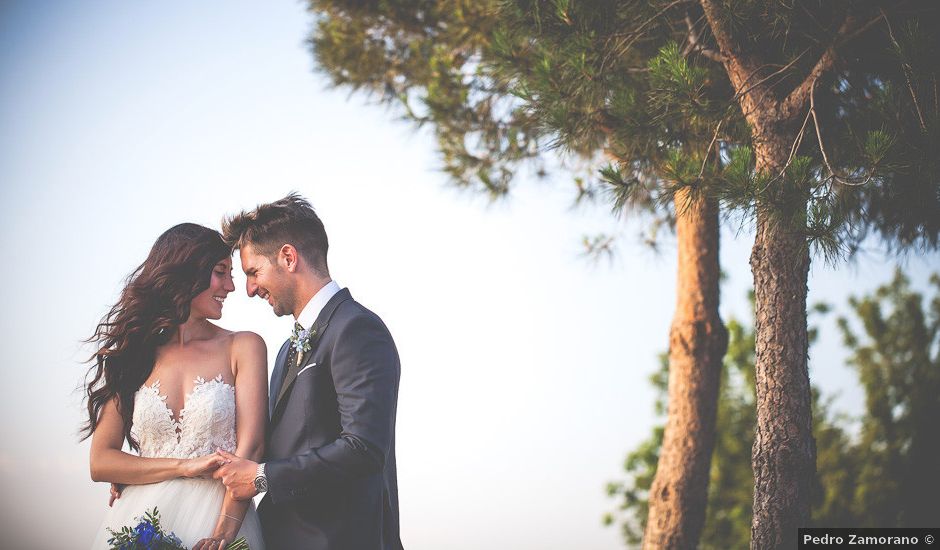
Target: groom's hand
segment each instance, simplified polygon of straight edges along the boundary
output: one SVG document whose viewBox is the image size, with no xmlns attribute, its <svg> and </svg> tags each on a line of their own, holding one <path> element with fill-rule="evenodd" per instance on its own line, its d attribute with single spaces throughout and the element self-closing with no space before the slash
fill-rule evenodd
<svg viewBox="0 0 940 550">
<path fill-rule="evenodd" d="M 121 497 L 121 494 L 125 486 L 126 485 L 111 483 L 110 486 L 110 494 L 109 507 L 112 507 L 114 502 Z"/>
<path fill-rule="evenodd" d="M 236 500 L 246 500 L 254 497 L 257 493 L 254 483 L 256 475 L 258 464 L 250 460 L 242 458 L 223 450 L 219 449 L 216 454 L 226 460 L 213 474 L 214 479 L 220 479 Z"/>
</svg>

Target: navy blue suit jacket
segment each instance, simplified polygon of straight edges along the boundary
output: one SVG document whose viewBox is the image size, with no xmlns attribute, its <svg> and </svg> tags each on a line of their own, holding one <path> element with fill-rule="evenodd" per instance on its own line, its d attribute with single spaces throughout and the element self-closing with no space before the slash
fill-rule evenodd
<svg viewBox="0 0 940 550">
<path fill-rule="evenodd" d="M 395 427 L 400 368 L 398 353 L 390 333 L 379 317 L 355 301 L 345 288 L 330 299 L 314 323 L 311 349 L 295 364 L 287 365 L 289 341 L 283 345 L 276 360 L 270 388 L 270 423 L 267 438 L 265 466 L 269 489 L 259 508 L 267 550 L 309 549 L 328 550 L 401 550 L 395 450 Z"/>
</svg>

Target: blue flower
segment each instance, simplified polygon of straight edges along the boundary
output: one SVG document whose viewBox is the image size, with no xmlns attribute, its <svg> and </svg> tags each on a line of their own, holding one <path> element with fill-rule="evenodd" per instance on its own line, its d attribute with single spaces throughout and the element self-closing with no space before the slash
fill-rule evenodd
<svg viewBox="0 0 940 550">
<path fill-rule="evenodd" d="M 147 547 L 149 547 L 153 541 L 154 537 L 159 534 L 151 523 L 145 521 L 138 524 L 134 530 L 137 536 L 137 542 Z"/>
<path fill-rule="evenodd" d="M 169 548 L 185 550 L 181 540 L 173 533 L 166 534 L 160 526 L 158 509 L 154 508 L 154 510 L 137 519 L 139 523 L 133 528 L 129 526 L 123 527 L 119 533 L 108 527 L 108 530 L 112 536 L 108 543 L 111 550 L 156 550 L 162 548 Z"/>
</svg>

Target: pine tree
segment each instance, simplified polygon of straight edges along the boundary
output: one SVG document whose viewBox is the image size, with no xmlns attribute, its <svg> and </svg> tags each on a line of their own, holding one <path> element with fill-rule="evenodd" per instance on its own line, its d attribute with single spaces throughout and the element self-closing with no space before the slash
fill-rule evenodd
<svg viewBox="0 0 940 550">
<path fill-rule="evenodd" d="M 867 414 L 862 421 L 861 437 L 857 453 L 860 459 L 853 505 L 858 512 L 860 526 L 922 527 L 936 524 L 940 511 L 937 495 L 940 490 L 940 441 L 936 436 L 936 421 L 940 416 L 940 275 L 934 274 L 930 280 L 935 292 L 925 312 L 922 295 L 911 290 L 908 278 L 898 271 L 891 282 L 878 288 L 873 295 L 851 299 L 850 304 L 859 323 L 843 317 L 839 321 L 845 344 L 852 350 L 849 363 L 857 372 L 865 390 Z"/>
<path fill-rule="evenodd" d="M 925 309 L 922 295 L 911 290 L 907 278 L 899 270 L 891 282 L 862 297 L 849 299 L 851 317 L 839 317 L 839 328 L 849 355 L 847 363 L 855 369 L 865 394 L 865 410 L 858 420 L 832 411 L 830 399 L 823 399 L 821 389 L 813 388 L 813 428 L 818 452 L 817 475 L 814 482 L 812 525 L 830 527 L 905 527 L 933 525 L 940 512 L 935 496 L 940 488 L 940 448 L 933 424 L 940 413 L 940 274 L 930 278 L 935 293 Z M 722 378 L 718 415 L 718 429 L 710 478 L 706 524 L 698 547 L 704 550 L 744 549 L 749 545 L 753 492 L 750 454 L 755 422 L 755 330 L 732 318 L 728 324 L 730 338 Z M 606 516 L 607 524 L 619 523 L 626 543 L 639 544 L 647 518 L 649 491 L 662 445 L 663 425 L 659 425 L 624 461 L 627 480 L 609 483 L 608 492 L 620 502 L 617 512 Z M 650 380 L 658 393 L 656 409 L 660 416 L 666 408 L 668 364 L 661 355 L 660 367 Z M 820 303 L 812 310 L 825 315 L 830 308 Z M 816 341 L 816 329 L 809 330 L 809 341 Z M 855 424 L 861 424 L 861 434 L 853 435 Z"/>
<path fill-rule="evenodd" d="M 750 537 L 751 506 L 753 497 L 753 479 L 750 466 L 750 447 L 752 443 L 755 419 L 754 392 L 754 330 L 733 318 L 727 324 L 729 335 L 728 351 L 724 358 L 717 412 L 715 443 L 710 465 L 705 523 L 697 547 L 703 550 L 733 550 L 747 548 Z M 608 483 L 608 495 L 619 500 L 618 511 L 605 515 L 604 522 L 609 525 L 618 524 L 625 542 L 632 548 L 643 542 L 650 511 L 651 488 L 659 466 L 665 425 L 659 424 L 653 427 L 651 435 L 627 455 L 624 465 L 627 480 Z M 649 378 L 657 393 L 655 411 L 661 418 L 667 409 L 669 396 L 667 383 L 670 365 L 664 353 L 660 358 L 660 368 Z"/>
<path fill-rule="evenodd" d="M 547 134 L 542 114 L 532 108 L 533 102 L 520 100 L 513 82 L 501 80 L 496 63 L 506 45 L 495 2 L 361 2 L 313 1 L 311 6 L 320 16 L 311 40 L 317 61 L 336 84 L 377 94 L 383 103 L 398 105 L 409 120 L 432 125 L 446 170 L 458 185 L 482 189 L 491 196 L 505 195 L 520 162 L 540 162 L 546 139 L 556 137 L 554 130 Z M 601 170 L 614 212 L 656 211 L 651 231 L 663 224 L 675 226 L 678 244 L 677 306 L 670 332 L 670 410 L 654 499 L 650 537 L 660 547 L 694 546 L 702 526 L 715 421 L 721 360 L 728 336 L 719 315 L 719 200 L 688 188 L 662 195 L 657 185 L 640 183 L 642 179 L 665 180 L 676 177 L 670 156 L 663 149 L 628 140 L 637 125 L 663 135 L 683 135 L 689 155 L 706 158 L 704 144 L 712 130 L 698 121 L 672 115 L 639 99 L 649 95 L 651 85 L 669 87 L 672 76 L 664 65 L 653 80 L 645 77 L 622 82 L 623 108 L 632 110 L 634 120 L 594 120 L 586 130 L 548 147 L 561 145 L 565 153 L 596 162 L 601 155 L 614 163 Z M 597 185 L 577 177 L 579 199 L 602 195 Z M 583 75 L 571 72 L 560 76 L 574 85 Z M 628 182 L 619 167 L 635 165 Z M 604 239 L 588 245 L 600 250 L 608 244 Z"/>
<path fill-rule="evenodd" d="M 694 0 L 588 2 L 519 0 L 502 6 L 494 16 L 491 3 L 385 2 L 311 2 L 321 16 L 313 40 L 315 53 L 335 82 L 365 88 L 401 102 L 412 119 L 435 126 L 447 166 L 458 180 L 476 177 L 489 193 L 505 193 L 514 162 L 535 158 L 545 140 L 567 152 L 588 156 L 602 152 L 614 161 L 602 173 L 614 193 L 615 205 L 674 202 L 677 217 L 690 207 L 716 201 L 756 222 L 756 236 L 751 259 L 757 305 L 756 346 L 757 433 L 753 451 L 755 486 L 752 545 L 761 548 L 794 546 L 797 526 L 808 524 L 815 458 L 807 367 L 806 287 L 811 244 L 830 261 L 852 252 L 869 233 L 897 248 L 936 246 L 940 229 L 938 147 L 937 34 L 923 31 L 936 26 L 939 7 L 928 0 L 901 2 Z M 668 494 L 690 497 L 664 505 L 671 524 L 650 521 L 645 543 L 650 547 L 694 547 L 701 524 L 700 484 L 673 483 Z M 720 342 L 714 316 L 707 313 L 695 319 L 690 336 L 674 342 Z M 718 370 L 694 362 L 704 379 L 688 386 L 685 398 L 707 395 Z M 693 433 L 711 423 L 714 408 L 692 406 Z M 702 464 L 704 445 L 662 473 Z"/>
<path fill-rule="evenodd" d="M 652 184 L 667 194 L 686 188 L 721 199 L 727 208 L 748 215 L 757 225 L 751 261 L 756 299 L 756 364 L 757 426 L 752 458 L 755 478 L 752 543 L 753 548 L 795 547 L 798 526 L 808 524 L 815 462 L 807 355 L 806 295 L 811 244 L 830 261 L 852 252 L 869 233 L 898 248 L 936 246 L 940 232 L 940 202 L 937 151 L 940 140 L 940 99 L 937 90 L 938 37 L 920 29 L 936 27 L 940 6 L 932 2 L 762 1 L 722 0 L 638 2 L 519 1 L 512 2 L 503 13 L 502 81 L 514 83 L 535 117 L 557 132 L 559 141 L 579 143 L 608 127 L 630 127 L 629 134 L 612 136 L 638 155 L 655 151 L 666 160 L 667 179 L 639 178 L 644 163 L 621 164 L 618 170 L 624 190 Z M 681 116 L 692 126 L 712 127 L 711 139 L 702 140 L 699 133 L 666 133 L 636 110 L 638 104 L 662 119 Z M 623 94 L 622 82 L 643 79 L 651 84 L 645 97 Z M 645 547 L 665 546 L 648 528 Z"/>
</svg>

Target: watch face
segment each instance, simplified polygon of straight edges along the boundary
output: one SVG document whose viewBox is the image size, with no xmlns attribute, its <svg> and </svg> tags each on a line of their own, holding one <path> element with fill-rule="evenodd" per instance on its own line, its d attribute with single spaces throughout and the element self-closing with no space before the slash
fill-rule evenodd
<svg viewBox="0 0 940 550">
<path fill-rule="evenodd" d="M 259 476 L 255 478 L 254 483 L 255 488 L 260 492 L 267 492 L 267 485 L 266 480 L 263 476 Z"/>
</svg>

